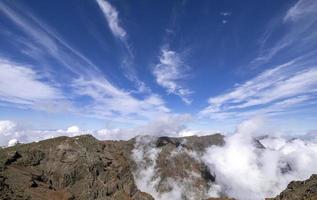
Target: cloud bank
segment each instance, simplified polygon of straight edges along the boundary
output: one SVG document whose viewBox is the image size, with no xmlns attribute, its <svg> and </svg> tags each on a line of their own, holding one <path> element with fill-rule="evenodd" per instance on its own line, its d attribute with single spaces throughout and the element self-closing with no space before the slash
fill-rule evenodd
<svg viewBox="0 0 317 200">
<path fill-rule="evenodd" d="M 215 177 L 215 182 L 212 183 L 208 192 L 208 197 L 228 196 L 240 200 L 260 200 L 266 198 L 275 196 L 285 189 L 289 182 L 295 180 L 305 180 L 312 174 L 317 173 L 317 144 L 316 140 L 288 139 L 281 136 L 275 136 L 272 132 L 268 132 L 267 122 L 260 118 L 253 118 L 242 123 L 238 126 L 235 133 L 225 136 L 225 146 L 211 146 L 202 154 L 186 151 L 187 154 L 204 163 Z M 137 165 L 135 176 L 137 186 L 142 190 L 149 193 L 159 200 L 171 199 L 181 200 L 186 198 L 193 199 L 202 199 L 190 192 L 196 187 L 192 181 L 191 183 L 192 178 L 178 180 L 171 178 L 165 183 L 166 187 L 170 189 L 168 192 L 160 192 L 157 185 L 161 184 L 160 171 L 156 164 L 161 149 L 154 145 L 155 138 L 147 137 L 138 137 L 132 156 Z M 185 152 L 180 150 L 172 153 L 173 156 Z"/>
<path fill-rule="evenodd" d="M 173 199 L 177 200 L 186 199 L 206 199 L 211 196 L 219 196 L 219 186 L 215 184 L 210 183 L 210 187 L 208 189 L 201 185 L 199 185 L 199 181 L 202 179 L 202 175 L 192 171 L 186 170 L 186 178 L 180 177 L 168 177 L 164 179 L 161 177 L 160 170 L 157 165 L 157 160 L 162 149 L 157 147 L 156 146 L 156 140 L 157 138 L 149 136 L 140 136 L 136 138 L 135 146 L 132 153 L 132 158 L 136 165 L 135 169 L 133 172 L 137 187 L 142 191 L 150 194 L 157 200 L 162 200 Z M 169 162 L 173 162 L 173 161 L 177 155 L 184 155 L 197 159 L 198 155 L 194 152 L 184 149 L 180 148 L 170 153 L 167 158 L 164 158 Z"/>
<path fill-rule="evenodd" d="M 60 136 L 68 136 L 72 137 L 77 135 L 90 134 L 100 140 L 128 140 L 134 137 L 142 135 L 155 136 L 155 137 L 164 136 L 178 137 L 185 135 L 192 135 L 198 133 L 207 134 L 204 132 L 199 132 L 191 130 L 186 127 L 186 123 L 190 121 L 191 117 L 188 115 L 163 115 L 153 120 L 148 123 L 131 128 L 122 129 L 116 128 L 108 128 L 96 130 L 82 130 L 78 125 L 73 125 L 65 129 L 51 130 L 35 130 L 26 128 L 15 122 L 8 120 L 0 121 L 0 146 L 7 146 L 11 140 L 16 140 L 21 143 L 28 143 L 41 140 L 48 139 Z"/>
<path fill-rule="evenodd" d="M 195 186 L 194 181 L 199 175 L 189 171 L 191 178 L 183 179 L 167 178 L 164 183 L 161 182 L 160 175 L 156 162 L 161 151 L 161 147 L 156 147 L 155 142 L 158 136 L 171 136 L 176 137 L 181 136 L 185 132 L 191 132 L 186 127 L 186 123 L 190 120 L 190 116 L 183 116 L 171 116 L 163 118 L 159 118 L 151 123 L 131 129 L 112 129 L 90 130 L 81 130 L 78 126 L 74 125 L 66 129 L 54 130 L 28 130 L 11 121 L 0 121 L 0 146 L 13 146 L 20 142 L 24 143 L 42 140 L 60 136 L 75 136 L 85 134 L 91 134 L 101 140 L 109 139 L 116 140 L 129 139 L 138 135 L 143 135 L 136 138 L 135 148 L 132 153 L 132 158 L 135 162 L 137 167 L 134 172 L 136 183 L 141 190 L 149 193 L 159 200 L 172 199 L 180 200 L 186 197 L 193 199 L 204 197 L 218 197 L 222 195 L 233 197 L 239 200 L 253 200 L 262 199 L 266 197 L 272 197 L 280 193 L 287 185 L 291 180 L 303 180 L 308 178 L 312 174 L 317 173 L 317 166 L 316 162 L 317 156 L 317 136 L 313 130 L 306 135 L 295 139 L 290 139 L 282 136 L 274 135 L 274 131 L 268 128 L 266 121 L 260 118 L 255 118 L 244 122 L 239 125 L 234 133 L 225 137 L 225 146 L 210 146 L 204 152 L 200 153 L 180 148 L 170 154 L 171 158 L 181 154 L 185 154 L 204 164 L 215 178 L 215 182 L 211 182 L 208 191 L 199 190 L 200 192 L 195 191 Z M 163 184 L 171 190 L 162 193 L 157 188 L 158 184 Z M 192 134 L 198 133 L 192 130 Z"/>
<path fill-rule="evenodd" d="M 85 131 L 81 130 L 76 126 L 72 126 L 65 130 L 61 129 L 57 130 L 34 130 L 26 129 L 20 125 L 12 121 L 6 120 L 2 121 L 0 121 L 0 147 L 12 146 L 18 143 L 24 143 L 37 142 L 42 140 L 49 139 L 61 136 L 69 136 L 71 137 L 79 135 L 88 134 L 92 133 L 92 131 Z"/>
<path fill-rule="evenodd" d="M 298 139 L 290 140 L 280 137 L 275 137 L 269 136 L 259 140 L 263 147 L 259 146 L 254 139 L 266 129 L 262 121 L 258 119 L 252 119 L 244 122 L 238 126 L 236 133 L 225 138 L 226 144 L 222 147 L 210 147 L 203 156 L 203 160 L 210 169 L 216 176 L 216 183 L 221 186 L 222 191 L 229 196 L 238 199 L 248 200 L 263 199 L 266 197 L 273 197 L 285 189 L 288 183 L 293 180 L 302 180 L 306 179 L 312 174 L 317 172 L 317 165 L 315 161 L 317 158 L 317 143 Z"/>
</svg>

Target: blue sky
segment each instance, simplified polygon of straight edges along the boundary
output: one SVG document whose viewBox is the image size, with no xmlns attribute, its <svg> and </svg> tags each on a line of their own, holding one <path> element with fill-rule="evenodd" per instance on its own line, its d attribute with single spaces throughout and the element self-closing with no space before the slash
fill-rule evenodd
<svg viewBox="0 0 317 200">
<path fill-rule="evenodd" d="M 0 4 L 0 120 L 11 120 L 36 129 L 52 129 L 65 128 L 75 124 L 85 129 L 116 128 L 134 127 L 150 123 L 160 118 L 177 118 L 186 119 L 187 126 L 199 130 L 215 130 L 230 131 L 238 122 L 256 116 L 263 116 L 271 119 L 282 128 L 297 131 L 307 131 L 316 129 L 317 111 L 317 2 L 313 0 L 298 0 L 236 1 L 232 0 L 168 1 L 128 1 L 120 0 L 116 1 L 94 0 L 77 1 L 73 0 L 65 1 L 10 1 L 2 0 Z"/>
</svg>

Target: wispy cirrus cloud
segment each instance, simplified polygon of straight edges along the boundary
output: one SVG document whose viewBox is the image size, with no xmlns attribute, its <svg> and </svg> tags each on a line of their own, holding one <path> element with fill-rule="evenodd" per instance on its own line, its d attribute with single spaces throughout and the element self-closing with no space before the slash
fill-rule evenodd
<svg viewBox="0 0 317 200">
<path fill-rule="evenodd" d="M 299 0 L 284 13 L 273 21 L 264 34 L 260 42 L 260 48 L 259 55 L 249 64 L 253 67 L 256 66 L 262 66 L 266 69 L 250 79 L 234 86 L 227 92 L 217 96 L 210 97 L 208 101 L 209 106 L 200 111 L 200 115 L 218 119 L 239 118 L 246 118 L 254 115 L 261 114 L 277 115 L 285 113 L 298 111 L 308 105 L 314 103 L 317 97 L 316 60 L 317 53 L 316 49 L 317 45 L 316 41 L 317 37 L 315 33 L 317 18 L 317 13 L 316 9 L 312 8 L 317 6 L 316 1 L 304 0 Z M 279 27 L 287 28 L 288 31 L 281 33 Z M 276 38 L 276 33 L 280 34 Z"/>
<path fill-rule="evenodd" d="M 127 34 L 123 27 L 121 27 L 119 23 L 118 12 L 115 7 L 114 7 L 108 2 L 104 0 L 97 0 L 97 3 L 104 15 L 107 20 L 108 24 L 109 27 L 114 36 L 122 40 L 124 40 Z"/>
<path fill-rule="evenodd" d="M 43 76 L 29 66 L 24 66 L 17 63 L 12 62 L 8 60 L 4 60 L 0 58 L 0 102 L 3 102 L 5 104 L 15 104 L 22 105 L 26 108 L 33 108 L 44 109 L 44 105 L 53 105 L 59 104 L 66 103 L 66 99 L 61 90 L 52 83 L 48 81 L 45 81 Z"/>
<path fill-rule="evenodd" d="M 297 3 L 288 10 L 284 18 L 284 21 L 294 21 L 298 20 L 303 17 L 307 17 L 307 15 L 316 15 L 317 13 L 316 8 L 317 10 L 317 2 L 313 0 L 299 0 Z"/>
<path fill-rule="evenodd" d="M 258 56 L 250 62 L 250 66 L 259 66 L 263 64 L 267 63 L 279 57 L 282 58 L 286 58 L 290 55 L 295 56 L 301 56 L 310 51 L 316 49 L 317 45 L 317 34 L 315 34 L 317 18 L 317 2 L 313 0 L 299 0 L 284 13 L 279 17 L 275 18 L 273 22 L 270 23 L 261 40 L 260 41 L 260 48 Z M 288 31 L 281 33 L 281 27 L 282 27 Z M 282 36 L 276 41 L 276 38 L 277 33 Z"/>
<path fill-rule="evenodd" d="M 88 71 L 98 71 L 98 67 L 92 62 L 82 54 L 70 45 L 55 31 L 40 20 L 35 16 L 29 12 L 27 12 L 27 8 L 20 6 L 11 6 L 4 2 L 0 2 L 0 11 L 18 27 L 25 35 L 19 35 L 17 34 L 13 42 L 17 43 L 18 48 L 19 46 L 19 51 L 37 60 L 44 61 L 44 57 L 47 56 L 51 57 L 55 59 L 61 64 L 69 69 L 73 73 L 79 75 L 82 73 L 88 73 Z"/>
<path fill-rule="evenodd" d="M 209 106 L 204 109 L 199 113 L 202 115 L 209 116 L 212 118 L 222 118 L 243 117 L 241 116 L 250 117 L 250 115 L 284 112 L 296 106 L 306 105 L 307 103 L 315 101 L 317 96 L 317 67 L 313 66 L 309 67 L 301 62 L 308 58 L 304 56 L 303 60 L 295 60 L 273 68 L 266 70 L 253 78 L 240 85 L 237 85 L 228 92 L 221 95 L 209 98 L 208 102 Z"/>
<path fill-rule="evenodd" d="M 108 26 L 115 38 L 119 39 L 121 41 L 127 52 L 127 54 L 123 56 L 123 60 L 121 63 L 121 67 L 123 68 L 125 77 L 129 80 L 134 83 L 138 91 L 139 92 L 143 93 L 147 93 L 151 92 L 151 90 L 144 82 L 140 80 L 137 74 L 137 72 L 133 65 L 133 61 L 134 57 L 132 49 L 132 47 L 129 43 L 128 38 L 128 33 L 120 23 L 118 10 L 106 0 L 97 0 L 97 3 L 105 18 Z"/>
<path fill-rule="evenodd" d="M 132 119 L 139 120 L 149 119 L 155 116 L 155 114 L 166 113 L 170 110 L 165 106 L 165 102 L 161 98 L 161 97 L 155 94 L 151 94 L 147 96 L 142 99 L 138 99 L 134 97 L 130 93 L 123 90 L 119 89 L 113 85 L 105 79 L 101 78 L 95 78 L 93 79 L 77 79 L 73 81 L 74 87 L 74 93 L 80 96 L 85 96 L 90 98 L 91 102 L 87 105 L 82 108 L 88 113 L 93 116 L 99 117 L 114 118 L 112 117 L 125 118 L 127 121 Z"/>
<path fill-rule="evenodd" d="M 163 48 L 161 51 L 161 54 L 159 58 L 159 63 L 154 67 L 153 72 L 154 75 L 158 84 L 167 90 L 167 93 L 176 95 L 180 97 L 185 104 L 190 104 L 192 100 L 189 97 L 192 91 L 182 86 L 181 82 L 188 76 L 188 72 L 189 68 L 183 61 L 181 55 L 175 51 Z"/>
<path fill-rule="evenodd" d="M 157 55 L 158 61 L 153 62 L 156 63 L 152 69 L 152 73 L 154 76 L 158 85 L 165 89 L 165 90 L 168 95 L 172 94 L 178 96 L 185 104 L 190 105 L 193 100 L 191 95 L 195 92 L 187 87 L 186 82 L 190 78 L 189 74 L 192 68 L 186 63 L 187 54 L 191 51 L 190 46 L 179 45 L 177 48 L 173 48 L 177 42 L 179 34 L 180 24 L 179 22 L 184 14 L 188 2 L 184 1 L 176 3 L 172 10 L 170 17 L 170 20 L 165 29 L 165 33 L 163 37 L 163 42 L 159 50 Z"/>
<path fill-rule="evenodd" d="M 19 67 L 14 69 L 19 71 L 10 70 L 9 75 L 15 73 L 16 76 L 22 77 L 26 80 L 39 91 L 45 91 L 41 94 L 48 99 L 67 96 L 72 112 L 82 115 L 111 120 L 116 121 L 123 121 L 122 118 L 127 117 L 126 121 L 141 120 L 147 120 L 154 116 L 154 112 L 157 114 L 170 112 L 159 95 L 152 93 L 142 96 L 135 97 L 131 92 L 117 86 L 101 73 L 99 68 L 88 58 L 72 46 L 55 31 L 42 21 L 28 12 L 27 8 L 16 5 L 12 6 L 4 2 L 0 2 L 0 11 L 16 26 L 25 34 L 23 35 L 18 35 L 11 42 L 18 46 L 16 50 L 37 61 L 31 67 L 37 71 L 33 72 L 30 65 L 20 64 L 16 66 L 24 66 L 23 70 Z M 67 79 L 62 79 L 55 73 L 56 66 L 51 63 L 49 59 L 53 59 L 66 69 L 62 71 L 67 74 Z M 34 91 L 28 91 L 32 88 L 26 88 L 24 93 L 18 92 L 16 99 L 27 101 L 23 95 L 29 94 L 40 95 Z M 2 94 L 2 99 L 7 99 L 7 102 L 15 103 L 16 106 L 21 105 L 21 102 L 13 102 L 13 91 L 9 94 Z M 46 82 L 40 82 L 37 75 L 42 74 L 50 79 Z M 47 102 L 43 100 L 39 103 L 34 105 L 32 108 L 37 109 Z M 61 86 L 58 90 L 47 83 L 51 82 Z M 83 98 L 88 100 L 78 104 Z M 12 89 L 21 89 L 21 86 Z M 9 77 L 8 74 L 4 75 Z M 9 92 L 4 89 L 3 91 Z"/>
</svg>

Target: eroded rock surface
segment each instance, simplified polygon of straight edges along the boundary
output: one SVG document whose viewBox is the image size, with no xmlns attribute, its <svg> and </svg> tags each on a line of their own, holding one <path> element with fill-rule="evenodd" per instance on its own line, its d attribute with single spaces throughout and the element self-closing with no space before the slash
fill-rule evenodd
<svg viewBox="0 0 317 200">
<path fill-rule="evenodd" d="M 48 140 L 37 143 L 26 144 L 0 150 L 0 199 L 12 199 L 70 200 L 77 199 L 81 200 L 96 199 L 106 199 L 149 200 L 154 199 L 149 195 L 138 190 L 135 184 L 128 159 L 126 157 L 121 145 L 116 145 L 116 142 L 101 142 L 89 135 L 71 138 L 63 137 Z"/>
</svg>

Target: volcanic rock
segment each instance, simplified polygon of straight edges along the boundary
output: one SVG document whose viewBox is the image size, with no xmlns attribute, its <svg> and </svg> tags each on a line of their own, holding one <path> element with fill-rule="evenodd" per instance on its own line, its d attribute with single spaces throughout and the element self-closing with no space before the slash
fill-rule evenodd
<svg viewBox="0 0 317 200">
<path fill-rule="evenodd" d="M 120 145 L 114 145 L 115 142 L 106 142 L 102 143 L 91 136 L 87 135 L 71 138 L 61 137 L 44 141 L 7 148 L 0 150 L 0 199 L 9 199 L 60 200 L 66 200 L 77 199 L 81 200 L 98 199 L 143 200 L 153 200 L 151 196 L 138 190 L 134 182 L 134 178 L 131 172 L 131 168 L 128 159 L 125 157 Z"/>
</svg>

